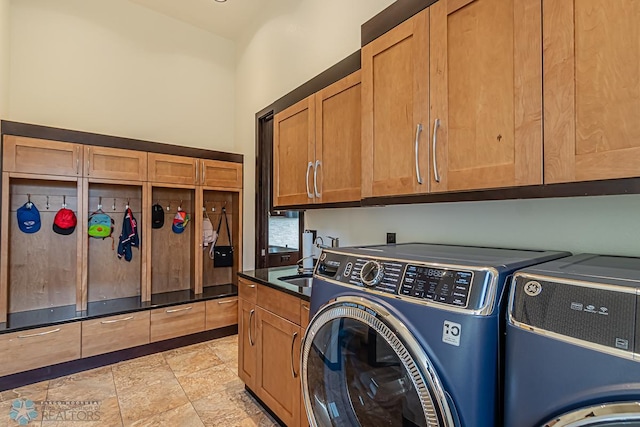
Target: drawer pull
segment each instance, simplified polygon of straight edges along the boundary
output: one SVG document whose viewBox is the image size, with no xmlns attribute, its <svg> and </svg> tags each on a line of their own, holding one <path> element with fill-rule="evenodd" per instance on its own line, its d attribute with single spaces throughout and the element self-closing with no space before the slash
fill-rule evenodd
<svg viewBox="0 0 640 427">
<path fill-rule="evenodd" d="M 294 361 L 294 347 L 296 338 L 298 334 L 298 332 L 294 332 L 292 337 L 291 352 L 291 371 L 293 378 L 297 378 L 298 374 L 295 372 L 293 359 Z"/>
<path fill-rule="evenodd" d="M 51 330 L 33 334 L 23 335 L 19 335 L 18 338 L 22 339 L 27 338 L 41 336 L 47 335 L 53 333 L 59 332 L 61 329 L 62 328 L 58 328 Z"/>
<path fill-rule="evenodd" d="M 255 343 L 253 339 L 252 338 L 252 323 L 251 321 L 255 313 L 255 311 L 253 308 L 250 312 L 249 319 L 248 332 L 248 336 L 249 342 L 251 346 L 254 346 Z"/>
<path fill-rule="evenodd" d="M 304 304 L 302 305 L 301 305 L 304 310 L 309 311 L 310 311 L 310 309 L 309 305 Z"/>
<path fill-rule="evenodd" d="M 174 309 L 172 309 L 166 310 L 166 313 L 173 313 L 190 310 L 194 307 L 190 306 L 189 307 Z"/>
<path fill-rule="evenodd" d="M 224 304 L 228 304 L 236 302 L 236 300 L 229 300 L 225 301 L 219 301 L 218 304 L 220 305 Z"/>
<path fill-rule="evenodd" d="M 101 324 L 111 324 L 120 322 L 125 321 L 131 320 L 135 317 L 134 316 L 130 316 L 125 318 L 119 319 L 109 320 L 101 321 Z"/>
<path fill-rule="evenodd" d="M 246 286 L 250 288 L 254 288 L 257 286 L 254 284 L 250 285 L 248 285 Z"/>
</svg>

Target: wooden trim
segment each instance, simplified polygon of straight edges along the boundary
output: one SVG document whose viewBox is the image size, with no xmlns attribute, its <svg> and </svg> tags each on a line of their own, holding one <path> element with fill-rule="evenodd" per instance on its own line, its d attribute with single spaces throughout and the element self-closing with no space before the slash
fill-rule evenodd
<svg viewBox="0 0 640 427">
<path fill-rule="evenodd" d="M 152 188 L 151 183 L 148 182 L 143 184 L 142 192 L 143 204 L 142 214 L 141 241 L 142 246 L 141 275 L 141 301 L 151 301 L 151 256 L 152 212 L 151 208 L 153 204 L 152 197 Z"/>
<path fill-rule="evenodd" d="M 113 364 L 123 361 L 207 341 L 237 334 L 237 325 L 227 327 L 176 338 L 164 341 L 157 342 L 115 352 L 72 361 L 16 374 L 0 377 L 0 391 L 9 390 L 38 382 L 52 379 L 99 367 Z"/>
<path fill-rule="evenodd" d="M 10 178 L 20 179 L 41 180 L 51 180 L 69 182 L 74 182 L 82 178 L 72 176 L 62 176 L 42 174 L 35 174 L 16 172 L 7 172 Z"/>
<path fill-rule="evenodd" d="M 413 16 L 435 3 L 438 0 L 398 0 L 366 22 L 361 27 L 361 46 L 363 47 L 370 43 L 374 40 Z"/>
<path fill-rule="evenodd" d="M 8 289 L 9 251 L 9 209 L 2 209 L 0 224 L 1 227 L 0 232 L 0 322 L 4 323 L 7 321 L 8 301 Z M 9 206 L 10 200 L 10 183 L 9 174 L 5 172 L 2 175 L 2 192 L 1 196 L 2 200 L 1 206 Z"/>
<path fill-rule="evenodd" d="M 103 184 L 122 185 L 126 185 L 139 187 L 146 182 L 144 181 L 119 180 L 113 179 L 109 179 L 99 178 L 87 177 L 89 184 Z"/>
<path fill-rule="evenodd" d="M 76 311 L 82 311 L 87 310 L 88 291 L 86 277 L 83 273 L 88 253 L 88 246 L 85 248 L 86 234 L 83 230 L 87 223 L 87 198 L 83 197 L 78 205 L 76 215 L 77 220 L 80 224 L 76 225 L 76 277 Z M 77 195 L 84 195 L 85 180 L 78 178 L 77 185 Z"/>
<path fill-rule="evenodd" d="M 77 131 L 2 120 L 0 123 L 2 135 L 12 135 L 89 145 L 118 148 L 182 156 L 225 161 L 237 163 L 242 163 L 244 155 L 240 154 L 186 147 L 142 140 Z"/>
<path fill-rule="evenodd" d="M 193 249 L 194 253 L 192 265 L 193 270 L 191 274 L 193 282 L 192 284 L 194 293 L 200 295 L 203 291 L 203 259 L 202 255 L 203 249 L 202 233 L 203 225 L 203 217 L 202 206 L 204 206 L 204 199 L 202 186 L 198 186 L 195 192 L 194 209 L 193 215 L 194 225 L 194 230 Z"/>
<path fill-rule="evenodd" d="M 82 202 L 78 210 L 80 224 L 75 231 L 80 233 L 82 241 L 82 259 L 80 265 L 82 270 L 81 273 L 81 284 L 82 294 L 81 305 L 86 310 L 88 302 L 88 257 L 89 249 L 88 222 L 89 208 L 88 204 L 89 198 L 89 182 L 87 178 L 82 178 L 81 193 L 80 199 Z"/>
</svg>

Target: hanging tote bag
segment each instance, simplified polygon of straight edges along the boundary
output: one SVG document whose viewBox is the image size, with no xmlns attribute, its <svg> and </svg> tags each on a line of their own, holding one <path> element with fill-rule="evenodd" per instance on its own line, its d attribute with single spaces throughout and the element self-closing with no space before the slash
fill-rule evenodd
<svg viewBox="0 0 640 427">
<path fill-rule="evenodd" d="M 221 226 L 224 218 L 226 226 L 229 244 L 228 246 L 216 245 L 214 242 L 213 251 L 213 255 L 214 267 L 229 267 L 233 266 L 233 248 L 232 239 L 226 214 L 226 209 L 222 207 L 222 213 L 218 224 L 216 233 L 219 236 Z"/>
</svg>

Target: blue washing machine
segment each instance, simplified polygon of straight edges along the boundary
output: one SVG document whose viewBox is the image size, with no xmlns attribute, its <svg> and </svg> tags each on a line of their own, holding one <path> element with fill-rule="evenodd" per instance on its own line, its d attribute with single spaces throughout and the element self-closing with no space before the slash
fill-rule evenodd
<svg viewBox="0 0 640 427">
<path fill-rule="evenodd" d="M 500 392 L 501 350 L 500 330 L 504 317 L 503 291 L 510 275 L 517 269 L 569 255 L 563 252 L 528 251 L 427 244 L 403 244 L 397 245 L 323 250 L 314 272 L 311 300 L 311 319 L 302 346 L 302 390 L 307 413 L 312 426 L 357 427 L 409 426 L 434 427 L 438 426 L 493 427 L 500 424 L 501 406 Z"/>
<path fill-rule="evenodd" d="M 554 261 L 525 269 L 515 274 L 509 303 L 506 344 L 505 426 L 512 427 L 640 426 L 640 311 L 638 307 L 640 291 L 640 258 L 631 258 L 583 254 Z"/>
</svg>

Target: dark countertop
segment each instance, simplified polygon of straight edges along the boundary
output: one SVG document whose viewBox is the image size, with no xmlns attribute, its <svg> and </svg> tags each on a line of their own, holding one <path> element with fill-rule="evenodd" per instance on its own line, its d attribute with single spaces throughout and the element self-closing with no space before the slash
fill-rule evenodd
<svg viewBox="0 0 640 427">
<path fill-rule="evenodd" d="M 75 305 L 60 306 L 14 313 L 10 313 L 6 323 L 0 323 L 0 334 L 79 321 L 172 306 L 192 303 L 228 297 L 237 295 L 237 287 L 232 284 L 206 287 L 202 294 L 197 295 L 189 290 L 170 292 L 152 295 L 151 301 L 142 302 L 140 296 L 99 301 L 88 303 L 87 311 L 76 311 Z"/>
<path fill-rule="evenodd" d="M 298 249 L 293 248 L 278 246 L 269 246 L 268 249 L 269 254 L 284 253 L 296 253 L 300 250 Z"/>
<path fill-rule="evenodd" d="M 259 283 L 295 296 L 309 302 L 311 294 L 311 287 L 300 287 L 283 281 L 278 279 L 279 277 L 294 276 L 305 277 L 297 273 L 297 266 L 286 266 L 282 267 L 276 267 L 238 272 L 239 276 L 249 280 L 254 281 Z"/>
</svg>

